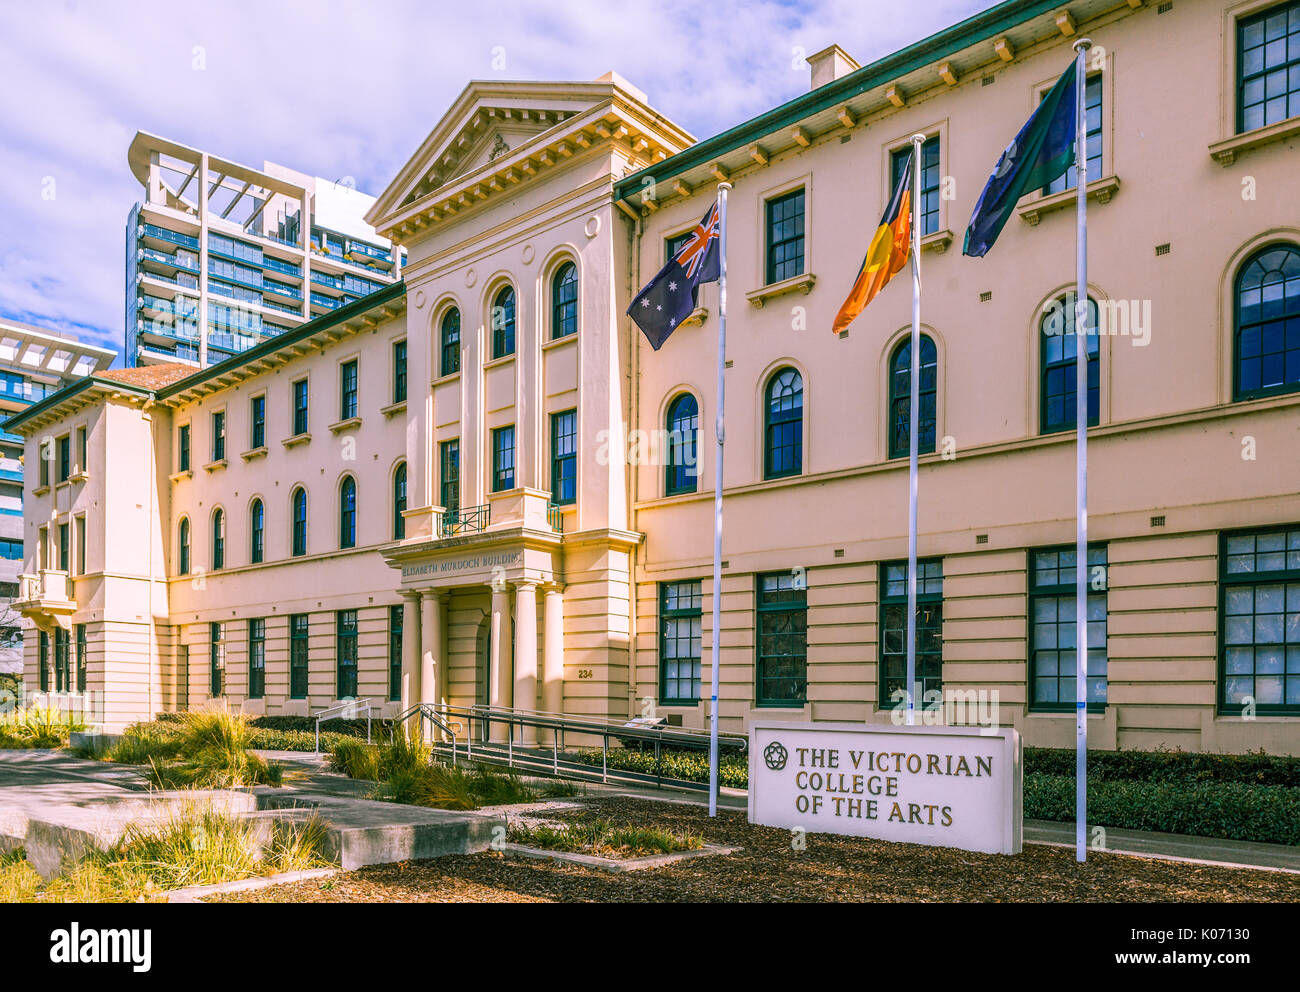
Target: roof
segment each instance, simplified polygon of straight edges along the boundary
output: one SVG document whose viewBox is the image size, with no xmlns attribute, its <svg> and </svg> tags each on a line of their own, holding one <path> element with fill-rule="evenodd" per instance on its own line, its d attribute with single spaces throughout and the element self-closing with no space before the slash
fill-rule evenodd
<svg viewBox="0 0 1300 992">
<path fill-rule="evenodd" d="M 172 362 L 138 367 L 107 370 L 99 373 L 98 378 L 118 381 L 129 385 L 142 387 L 151 391 L 160 389 L 197 372 L 196 368 L 190 364 Z"/>
</svg>

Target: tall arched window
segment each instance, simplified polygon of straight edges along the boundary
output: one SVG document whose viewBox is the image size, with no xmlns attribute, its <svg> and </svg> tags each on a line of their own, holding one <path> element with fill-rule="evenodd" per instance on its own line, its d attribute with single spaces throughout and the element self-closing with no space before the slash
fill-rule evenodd
<svg viewBox="0 0 1300 992">
<path fill-rule="evenodd" d="M 1040 323 L 1040 431 L 1045 434 L 1074 428 L 1076 424 L 1076 372 L 1075 295 L 1070 293 L 1055 300 L 1045 308 Z M 1097 331 L 1097 304 L 1090 298 L 1088 302 L 1086 345 L 1087 349 L 1088 423 L 1094 427 L 1099 421 L 1099 335 Z"/>
<path fill-rule="evenodd" d="M 907 457 L 910 453 L 910 392 L 911 340 L 907 337 L 896 347 L 890 362 L 889 457 Z M 937 351 L 929 335 L 921 335 L 921 344 L 919 395 L 919 422 L 918 449 L 920 453 L 934 452 L 936 443 Z"/>
<path fill-rule="evenodd" d="M 181 518 L 178 527 L 178 575 L 188 575 L 191 570 L 191 546 L 190 523 L 187 518 Z"/>
<path fill-rule="evenodd" d="M 444 376 L 454 374 L 460 371 L 461 318 L 458 308 L 451 308 L 444 315 L 440 324 L 440 375 Z"/>
<path fill-rule="evenodd" d="M 492 359 L 498 358 L 515 353 L 516 307 L 515 291 L 512 286 L 507 285 L 498 292 L 493 300 L 491 316 L 492 338 Z"/>
<path fill-rule="evenodd" d="M 771 479 L 800 474 L 802 467 L 802 432 L 803 388 L 801 376 L 797 370 L 787 367 L 775 371 L 769 380 L 765 395 L 765 455 L 764 478 Z"/>
<path fill-rule="evenodd" d="M 301 556 L 306 554 L 307 546 L 307 495 L 304 489 L 300 487 L 295 489 L 291 497 L 292 537 L 291 552 L 293 556 Z"/>
<path fill-rule="evenodd" d="M 393 540 L 402 540 L 405 536 L 405 522 L 403 514 L 407 507 L 407 464 L 403 462 L 398 465 L 393 478 Z"/>
<path fill-rule="evenodd" d="M 261 499 L 255 499 L 250 506 L 250 562 L 255 564 L 264 562 L 264 505 Z"/>
<path fill-rule="evenodd" d="M 557 270 L 552 280 L 552 339 L 559 339 L 577 332 L 577 300 L 578 282 L 576 266 L 571 262 L 565 262 Z"/>
<path fill-rule="evenodd" d="M 356 482 L 351 476 L 346 476 L 340 486 L 339 519 L 339 548 L 353 548 L 356 544 Z"/>
<path fill-rule="evenodd" d="M 667 442 L 666 495 L 696 492 L 698 483 L 698 464 L 697 451 L 698 429 L 698 402 L 691 393 L 682 393 L 669 404 L 666 418 Z"/>
<path fill-rule="evenodd" d="M 219 508 L 212 513 L 212 549 L 211 566 L 214 571 L 224 568 L 225 536 L 225 524 L 224 511 Z"/>
<path fill-rule="evenodd" d="M 1239 269 L 1236 284 L 1234 398 L 1239 400 L 1300 390 L 1300 247 L 1293 244 L 1273 244 L 1255 253 Z"/>
</svg>

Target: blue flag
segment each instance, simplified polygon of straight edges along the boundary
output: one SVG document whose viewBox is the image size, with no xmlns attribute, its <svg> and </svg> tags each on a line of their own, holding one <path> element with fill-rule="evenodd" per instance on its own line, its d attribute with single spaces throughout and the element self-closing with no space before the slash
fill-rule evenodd
<svg viewBox="0 0 1300 992">
<path fill-rule="evenodd" d="M 677 327 L 688 318 L 697 305 L 699 284 L 717 281 L 720 275 L 719 208 L 716 199 L 709 212 L 691 233 L 687 241 L 652 280 L 637 295 L 626 312 L 641 329 L 654 350 L 658 350 Z"/>
<path fill-rule="evenodd" d="M 1077 114 L 1076 63 L 1073 61 L 1000 157 L 978 201 L 966 232 L 962 254 L 982 257 L 993 245 L 1021 197 L 1032 189 L 1041 188 L 1065 173 L 1074 162 Z"/>
</svg>

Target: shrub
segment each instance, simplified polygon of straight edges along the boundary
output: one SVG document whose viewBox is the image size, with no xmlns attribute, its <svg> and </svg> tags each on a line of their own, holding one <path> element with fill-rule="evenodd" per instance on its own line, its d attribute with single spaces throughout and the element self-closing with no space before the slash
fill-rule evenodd
<svg viewBox="0 0 1300 992">
<path fill-rule="evenodd" d="M 66 746 L 73 731 L 82 731 L 87 727 L 80 714 L 63 711 L 51 705 L 27 706 L 0 715 L 0 748 L 9 749 L 38 748 L 56 748 Z"/>
<path fill-rule="evenodd" d="M 607 754 L 608 767 L 655 776 L 657 769 L 664 777 L 694 782 L 709 782 L 709 760 L 707 751 L 663 748 L 659 760 L 652 749 L 635 749 L 611 748 Z M 737 754 L 733 751 L 726 751 L 719 754 L 719 782 L 722 787 L 745 789 L 748 785 L 748 753 Z M 598 749 L 586 749 L 565 754 L 568 759 L 598 766 L 602 764 L 602 752 Z"/>
<path fill-rule="evenodd" d="M 700 835 L 629 825 L 615 825 L 604 819 L 584 818 L 559 826 L 539 825 L 532 826 L 516 825 L 509 830 L 508 839 L 512 842 L 543 849 L 621 857 L 634 857 L 701 849 L 705 843 Z"/>
<path fill-rule="evenodd" d="M 1090 751 L 1088 755 L 1089 778 L 1099 780 L 1141 780 L 1163 782 L 1217 782 L 1300 787 L 1300 757 L 1271 755 L 1263 751 L 1234 754 L 1187 752 L 1176 750 L 1150 751 Z M 1025 748 L 1024 765 L 1026 774 L 1074 775 L 1076 753 L 1071 749 Z"/>
<path fill-rule="evenodd" d="M 344 737 L 331 744 L 327 760 L 332 770 L 356 779 L 379 780 L 378 748 L 349 737 Z"/>
</svg>

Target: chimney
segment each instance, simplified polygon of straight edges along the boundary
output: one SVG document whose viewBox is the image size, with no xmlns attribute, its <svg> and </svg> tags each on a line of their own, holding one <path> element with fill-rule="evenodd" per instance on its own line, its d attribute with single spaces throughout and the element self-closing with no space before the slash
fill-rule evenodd
<svg viewBox="0 0 1300 992">
<path fill-rule="evenodd" d="M 811 82 L 810 89 L 814 90 L 860 68 L 859 64 L 849 54 L 836 44 L 832 45 L 806 58 L 811 70 Z"/>
</svg>

